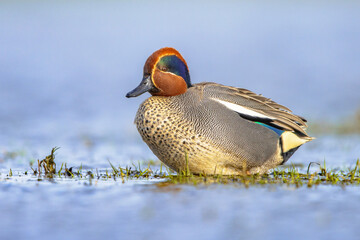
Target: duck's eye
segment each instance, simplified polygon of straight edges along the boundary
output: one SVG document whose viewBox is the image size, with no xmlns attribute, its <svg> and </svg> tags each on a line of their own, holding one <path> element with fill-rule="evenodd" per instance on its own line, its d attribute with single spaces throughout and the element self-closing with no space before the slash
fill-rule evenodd
<svg viewBox="0 0 360 240">
<path fill-rule="evenodd" d="M 169 69 L 165 66 L 161 66 L 160 69 L 162 71 L 167 72 L 168 70 Z"/>
</svg>

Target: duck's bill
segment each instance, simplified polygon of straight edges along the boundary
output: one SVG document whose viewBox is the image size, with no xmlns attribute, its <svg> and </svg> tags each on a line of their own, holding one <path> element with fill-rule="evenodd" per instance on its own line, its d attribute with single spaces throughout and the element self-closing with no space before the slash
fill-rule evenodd
<svg viewBox="0 0 360 240">
<path fill-rule="evenodd" d="M 150 76 L 146 77 L 144 77 L 140 84 L 133 90 L 126 94 L 127 99 L 128 98 L 132 97 L 136 97 L 144 93 L 149 91 L 153 91 L 155 87 L 153 84 Z"/>
</svg>

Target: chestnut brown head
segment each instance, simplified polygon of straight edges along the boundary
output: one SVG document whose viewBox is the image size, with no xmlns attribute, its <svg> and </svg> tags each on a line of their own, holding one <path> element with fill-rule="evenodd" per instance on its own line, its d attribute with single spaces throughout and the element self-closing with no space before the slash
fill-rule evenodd
<svg viewBox="0 0 360 240">
<path fill-rule="evenodd" d="M 154 52 L 147 60 L 144 66 L 143 78 L 140 85 L 126 95 L 126 97 L 136 97 L 146 92 L 148 92 L 155 96 L 174 96 L 185 93 L 190 86 L 191 88 L 191 84 L 189 72 L 186 62 L 179 52 L 173 48 L 163 48 Z"/>
</svg>

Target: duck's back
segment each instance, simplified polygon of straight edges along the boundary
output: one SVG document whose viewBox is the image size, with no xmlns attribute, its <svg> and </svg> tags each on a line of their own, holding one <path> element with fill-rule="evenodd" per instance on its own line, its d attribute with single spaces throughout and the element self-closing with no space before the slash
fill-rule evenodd
<svg viewBox="0 0 360 240">
<path fill-rule="evenodd" d="M 142 103 L 137 113 L 135 122 L 142 137 L 157 157 L 173 169 L 177 171 L 184 169 L 188 166 L 192 172 L 211 174 L 215 173 L 232 174 L 238 174 L 246 170 L 252 173 L 262 173 L 284 161 L 279 144 L 279 135 L 268 128 L 241 117 L 238 113 L 227 108 L 219 102 L 213 99 L 214 93 L 211 89 L 211 85 L 203 84 L 195 84 L 185 93 L 177 96 L 167 97 L 154 96 L 149 98 Z"/>
</svg>

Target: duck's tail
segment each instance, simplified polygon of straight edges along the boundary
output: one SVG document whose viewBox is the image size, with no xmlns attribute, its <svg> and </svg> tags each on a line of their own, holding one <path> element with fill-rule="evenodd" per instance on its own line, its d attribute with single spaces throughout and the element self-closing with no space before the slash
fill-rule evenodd
<svg viewBox="0 0 360 240">
<path fill-rule="evenodd" d="M 288 131 L 286 131 L 281 134 L 280 139 L 280 145 L 282 150 L 283 160 L 284 158 L 283 163 L 287 161 L 300 146 L 305 143 L 315 139 L 314 137 L 311 137 L 294 132 Z"/>
</svg>

